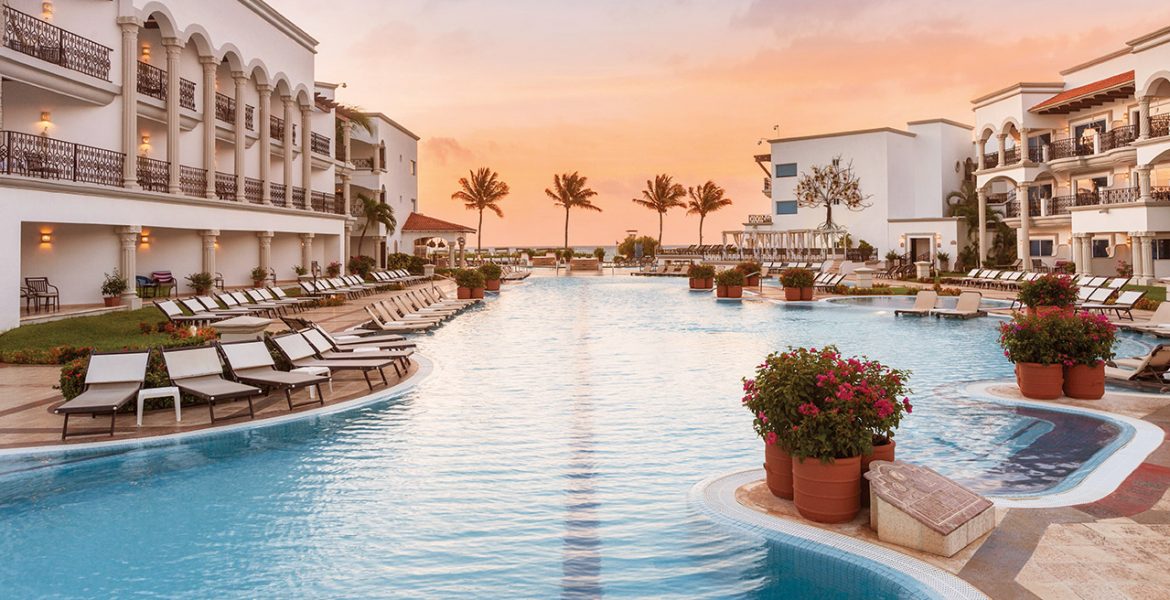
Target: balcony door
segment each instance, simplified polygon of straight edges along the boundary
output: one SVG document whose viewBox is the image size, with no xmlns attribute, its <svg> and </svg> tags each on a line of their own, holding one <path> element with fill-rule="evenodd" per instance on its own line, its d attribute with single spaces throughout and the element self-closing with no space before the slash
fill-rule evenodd
<svg viewBox="0 0 1170 600">
<path fill-rule="evenodd" d="M 1106 129 L 1106 124 L 1104 119 L 1084 123 L 1074 126 L 1074 139 L 1080 140 L 1087 129 L 1094 129 L 1098 135 L 1103 134 Z"/>
</svg>

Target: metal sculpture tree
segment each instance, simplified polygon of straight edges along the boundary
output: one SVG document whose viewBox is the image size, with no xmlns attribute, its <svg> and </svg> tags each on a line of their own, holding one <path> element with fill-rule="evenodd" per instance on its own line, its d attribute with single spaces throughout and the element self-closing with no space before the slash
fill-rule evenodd
<svg viewBox="0 0 1170 600">
<path fill-rule="evenodd" d="M 824 207 L 826 211 L 826 220 L 818 229 L 826 231 L 843 231 L 833 220 L 832 211 L 834 206 L 840 205 L 851 211 L 860 211 L 872 205 L 868 201 L 870 196 L 862 193 L 860 181 L 852 169 L 852 162 L 842 167 L 840 157 L 835 157 L 829 165 L 820 166 L 814 165 L 809 173 L 802 173 L 796 185 L 795 193 L 798 206 L 812 208 Z"/>
</svg>

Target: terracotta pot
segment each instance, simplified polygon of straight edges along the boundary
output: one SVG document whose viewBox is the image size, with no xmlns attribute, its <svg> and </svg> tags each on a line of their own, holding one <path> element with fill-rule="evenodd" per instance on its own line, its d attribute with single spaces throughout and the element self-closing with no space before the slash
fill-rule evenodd
<svg viewBox="0 0 1170 600">
<path fill-rule="evenodd" d="M 121 296 L 108 296 L 103 298 L 104 304 L 107 307 L 114 307 L 122 305 L 122 300 Z"/>
<path fill-rule="evenodd" d="M 253 287 L 255 288 L 259 288 L 263 287 L 264 281 L 265 280 L 254 280 L 253 283 Z"/>
<path fill-rule="evenodd" d="M 802 292 L 801 288 L 796 288 L 786 287 L 785 289 L 784 287 L 785 301 L 797 301 L 801 300 Z"/>
<path fill-rule="evenodd" d="M 1067 307 L 1052 306 L 1040 305 L 1042 306 L 1030 307 L 1026 307 L 1025 311 L 1028 316 L 1043 316 L 1055 313 L 1062 313 L 1069 316 L 1074 315 L 1074 307 L 1071 306 Z"/>
<path fill-rule="evenodd" d="M 501 286 L 501 281 L 498 279 L 490 279 L 485 281 L 485 289 L 489 291 L 499 291 Z"/>
<path fill-rule="evenodd" d="M 470 288 L 471 298 L 480 299 L 484 299 L 485 288 L 482 287 Z"/>
<path fill-rule="evenodd" d="M 753 276 L 751 277 L 747 277 L 745 282 L 745 286 L 750 287 L 758 287 L 760 284 L 760 276 Z"/>
<path fill-rule="evenodd" d="M 812 287 L 808 287 L 804 288 L 800 288 L 801 296 L 801 300 L 808 301 L 813 300 L 814 290 Z"/>
<path fill-rule="evenodd" d="M 860 502 L 861 456 L 856 456 L 823 463 L 816 458 L 796 459 L 793 464 L 794 500 L 797 510 L 804 518 L 821 523 L 840 523 L 852 520 L 860 510 Z"/>
<path fill-rule="evenodd" d="M 785 499 L 793 500 L 793 461 L 791 455 L 779 445 L 765 445 L 765 458 L 766 482 L 769 489 L 774 496 Z"/>
<path fill-rule="evenodd" d="M 1064 368 L 1063 393 L 1070 398 L 1089 400 L 1098 400 L 1103 396 L 1105 379 L 1104 372 L 1104 362 L 1094 366 L 1080 365 L 1080 364 Z"/>
<path fill-rule="evenodd" d="M 690 278 L 689 283 L 690 289 L 695 289 L 710 290 L 713 286 L 713 278 Z"/>
<path fill-rule="evenodd" d="M 729 286 L 719 285 L 717 288 L 717 297 L 722 298 L 742 298 L 742 294 L 743 286 Z"/>
<path fill-rule="evenodd" d="M 1016 368 L 1017 383 L 1022 394 L 1028 398 L 1050 400 L 1058 398 L 1062 395 L 1063 382 L 1063 367 L 1059 364 L 1047 365 L 1036 363 L 1017 363 Z"/>
<path fill-rule="evenodd" d="M 880 445 L 874 445 L 872 454 L 861 456 L 861 501 L 862 505 L 869 505 L 869 481 L 863 476 L 869 469 L 870 464 L 874 461 L 894 461 L 896 443 L 893 439 L 889 439 L 884 443 Z"/>
<path fill-rule="evenodd" d="M 461 286 L 457 288 L 457 298 L 463 300 L 472 298 L 471 288 L 463 287 Z"/>
</svg>

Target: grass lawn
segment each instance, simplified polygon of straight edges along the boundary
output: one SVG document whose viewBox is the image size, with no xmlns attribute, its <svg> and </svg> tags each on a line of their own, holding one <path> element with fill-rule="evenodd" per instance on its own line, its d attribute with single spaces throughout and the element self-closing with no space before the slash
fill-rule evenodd
<svg viewBox="0 0 1170 600">
<path fill-rule="evenodd" d="M 0 357 L 7 353 L 17 351 L 46 351 L 56 346 L 95 347 L 99 350 L 118 350 L 127 346 L 142 347 L 159 346 L 171 338 L 167 333 L 142 334 L 138 324 L 144 322 L 156 325 L 166 319 L 158 309 L 152 306 L 134 311 L 121 311 L 95 316 L 71 318 L 53 322 L 27 325 L 0 334 Z"/>
<path fill-rule="evenodd" d="M 1153 301 L 1162 302 L 1166 300 L 1166 288 L 1162 286 L 1151 286 L 1127 285 L 1123 288 L 1126 290 L 1145 291 L 1146 295 L 1145 298 Z"/>
</svg>

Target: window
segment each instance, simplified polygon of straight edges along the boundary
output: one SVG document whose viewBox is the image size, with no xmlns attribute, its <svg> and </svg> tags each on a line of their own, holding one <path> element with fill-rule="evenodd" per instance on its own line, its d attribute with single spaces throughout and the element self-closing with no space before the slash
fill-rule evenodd
<svg viewBox="0 0 1170 600">
<path fill-rule="evenodd" d="M 1159 260 L 1170 259 L 1170 239 L 1154 239 L 1152 246 L 1152 254 L 1154 260 Z"/>
<path fill-rule="evenodd" d="M 1094 121 L 1074 126 L 1074 139 L 1080 139 L 1086 130 L 1090 128 L 1095 129 L 1097 134 L 1101 134 L 1105 132 L 1105 120 L 1097 120 Z"/>
<path fill-rule="evenodd" d="M 794 200 L 790 201 L 775 201 L 775 214 L 778 215 L 797 214 L 797 202 Z"/>
<path fill-rule="evenodd" d="M 1034 239 L 1030 241 L 1030 256 L 1041 257 L 1053 256 L 1054 246 L 1054 240 L 1050 239 Z"/>
<path fill-rule="evenodd" d="M 1052 198 L 1053 189 L 1051 184 L 1044 184 L 1037 186 L 1032 186 L 1028 188 L 1028 195 L 1030 200 L 1037 200 L 1043 198 Z"/>
<path fill-rule="evenodd" d="M 417 163 L 415 160 L 411 160 L 410 163 L 410 173 L 412 176 L 417 175 Z"/>
<path fill-rule="evenodd" d="M 793 177 L 797 176 L 797 163 L 787 163 L 783 164 L 775 164 L 775 177 L 779 178 L 788 177 Z"/>
<path fill-rule="evenodd" d="M 1109 258 L 1109 240 L 1103 239 L 1094 239 L 1091 246 L 1092 250 L 1092 258 Z"/>
</svg>

